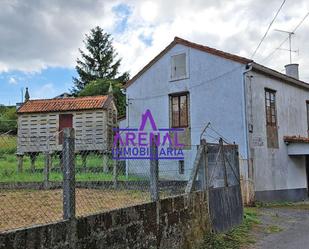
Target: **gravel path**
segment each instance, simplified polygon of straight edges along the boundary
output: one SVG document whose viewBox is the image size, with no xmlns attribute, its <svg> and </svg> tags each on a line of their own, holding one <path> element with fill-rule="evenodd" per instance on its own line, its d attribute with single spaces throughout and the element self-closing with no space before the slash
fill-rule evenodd
<svg viewBox="0 0 309 249">
<path fill-rule="evenodd" d="M 288 207 L 274 208 L 263 208 L 259 209 L 261 224 L 254 229 L 253 232 L 257 242 L 251 249 L 309 249 L 309 204 L 307 208 L 292 208 Z"/>
</svg>

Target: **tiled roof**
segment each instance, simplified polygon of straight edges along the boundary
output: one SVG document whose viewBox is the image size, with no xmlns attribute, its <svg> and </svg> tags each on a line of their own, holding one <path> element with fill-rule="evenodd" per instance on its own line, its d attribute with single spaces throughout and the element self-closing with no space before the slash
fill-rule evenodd
<svg viewBox="0 0 309 249">
<path fill-rule="evenodd" d="M 294 136 L 285 136 L 283 137 L 284 141 L 284 142 L 289 143 L 309 143 L 309 139 L 308 137 Z"/>
<path fill-rule="evenodd" d="M 192 48 L 205 52 L 231 60 L 244 64 L 246 64 L 252 62 L 252 60 L 247 58 L 246 58 L 236 55 L 219 50 L 210 47 L 195 43 L 189 41 L 178 37 L 175 37 L 173 41 L 143 68 L 133 77 L 126 83 L 125 88 L 129 86 L 147 70 L 157 61 L 170 49 L 174 46 L 174 45 L 179 44 Z"/>
<path fill-rule="evenodd" d="M 96 109 L 100 109 L 105 108 L 109 98 L 108 94 L 104 96 L 93 96 L 83 97 L 69 98 L 51 99 L 47 99 L 29 100 L 22 105 L 18 110 L 17 113 L 21 114 L 22 113 L 38 113 L 49 112 L 68 111 L 87 110 Z"/>
</svg>

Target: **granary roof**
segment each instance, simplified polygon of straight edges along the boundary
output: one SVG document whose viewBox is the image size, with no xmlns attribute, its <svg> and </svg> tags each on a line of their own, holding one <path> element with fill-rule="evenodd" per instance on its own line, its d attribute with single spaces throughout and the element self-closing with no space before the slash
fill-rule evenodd
<svg viewBox="0 0 309 249">
<path fill-rule="evenodd" d="M 105 109 L 112 98 L 111 96 L 105 95 L 100 96 L 94 96 L 80 97 L 72 98 L 72 97 L 56 99 L 44 99 L 30 100 L 24 103 L 17 111 L 18 114 L 27 113 L 44 113 L 48 112 L 71 111 L 87 110 L 98 109 Z"/>
</svg>

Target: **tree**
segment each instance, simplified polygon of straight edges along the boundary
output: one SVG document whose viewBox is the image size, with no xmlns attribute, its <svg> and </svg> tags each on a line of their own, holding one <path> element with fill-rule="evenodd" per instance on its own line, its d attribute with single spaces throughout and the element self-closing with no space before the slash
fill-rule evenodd
<svg viewBox="0 0 309 249">
<path fill-rule="evenodd" d="M 123 85 L 124 84 L 120 83 L 116 80 L 100 79 L 99 79 L 92 81 L 86 85 L 84 89 L 80 91 L 79 96 L 87 96 L 104 95 L 108 94 L 110 84 L 112 84 L 114 100 L 118 111 L 118 115 L 120 116 L 125 114 L 126 106 L 126 100 L 125 96 L 122 92 L 121 89 Z"/>
<path fill-rule="evenodd" d="M 117 54 L 112 45 L 112 40 L 110 34 L 105 33 L 103 29 L 97 26 L 91 30 L 89 36 L 87 33 L 84 43 L 86 51 L 79 49 L 81 55 L 81 59 L 78 58 L 76 68 L 78 74 L 78 78 L 73 78 L 74 87 L 72 91 L 77 96 L 79 92 L 84 89 L 86 85 L 93 81 L 100 79 L 107 80 L 116 80 L 119 82 L 126 82 L 130 76 L 127 72 L 120 75 L 118 70 L 120 65 L 121 59 L 117 59 Z"/>
<path fill-rule="evenodd" d="M 17 120 L 16 107 L 14 107 L 0 106 L 0 133 L 4 133 L 10 131 L 11 131 L 14 133 L 16 133 L 17 129 Z"/>
</svg>

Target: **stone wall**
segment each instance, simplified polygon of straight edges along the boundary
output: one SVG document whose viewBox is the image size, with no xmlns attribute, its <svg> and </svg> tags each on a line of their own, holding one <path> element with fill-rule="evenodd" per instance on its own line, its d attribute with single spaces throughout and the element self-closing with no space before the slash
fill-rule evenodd
<svg viewBox="0 0 309 249">
<path fill-rule="evenodd" d="M 25 249 L 48 248 L 63 249 L 61 248 L 92 249 L 98 249 L 109 248 L 113 249 L 126 248 L 134 249 L 147 248 L 153 248 L 168 249 L 181 248 L 186 249 L 193 248 L 199 244 L 205 235 L 210 230 L 207 199 L 207 192 L 195 192 L 189 195 L 179 195 L 174 197 L 163 199 L 157 202 L 148 203 L 84 217 L 81 217 L 73 221 L 65 221 L 57 223 L 40 226 L 32 227 L 26 229 L 0 233 L 0 249 L 14 249 L 21 248 Z"/>
</svg>

